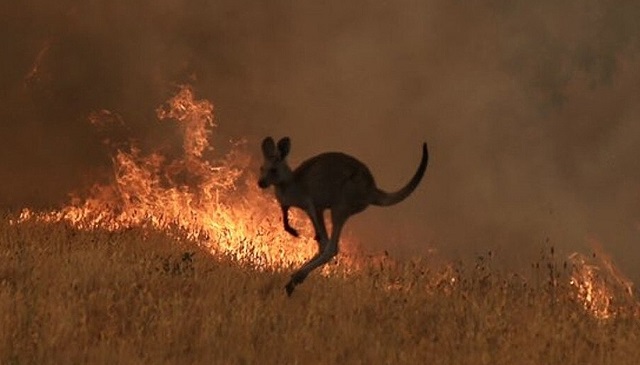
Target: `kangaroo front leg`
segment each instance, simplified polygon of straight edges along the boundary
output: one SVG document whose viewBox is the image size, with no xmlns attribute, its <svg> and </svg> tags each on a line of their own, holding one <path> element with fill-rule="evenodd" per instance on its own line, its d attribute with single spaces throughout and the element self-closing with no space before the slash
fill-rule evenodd
<svg viewBox="0 0 640 365">
<path fill-rule="evenodd" d="M 281 205 L 284 227 L 285 231 L 296 237 L 300 236 L 296 229 L 290 226 L 288 214 L 290 206 Z"/>
</svg>

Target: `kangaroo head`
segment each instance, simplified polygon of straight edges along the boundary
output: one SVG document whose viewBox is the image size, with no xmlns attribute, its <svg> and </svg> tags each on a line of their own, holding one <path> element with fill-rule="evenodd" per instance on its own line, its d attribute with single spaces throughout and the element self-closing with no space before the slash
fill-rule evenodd
<svg viewBox="0 0 640 365">
<path fill-rule="evenodd" d="M 272 185 L 276 185 L 285 181 L 291 178 L 292 172 L 285 159 L 289 152 L 291 143 L 289 138 L 285 137 L 279 140 L 276 147 L 274 140 L 269 136 L 262 141 L 262 150 L 264 161 L 260 169 L 260 177 L 258 181 L 259 187 L 264 189 Z"/>
</svg>

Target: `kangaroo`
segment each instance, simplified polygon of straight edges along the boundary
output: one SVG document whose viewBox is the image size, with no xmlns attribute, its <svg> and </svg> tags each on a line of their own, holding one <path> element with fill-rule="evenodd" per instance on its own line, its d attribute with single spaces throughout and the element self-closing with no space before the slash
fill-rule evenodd
<svg viewBox="0 0 640 365">
<path fill-rule="evenodd" d="M 424 175 L 428 161 L 427 143 L 423 144 L 422 158 L 417 170 L 408 184 L 396 192 L 388 193 L 378 188 L 370 171 L 367 166 L 353 157 L 343 153 L 335 152 L 322 153 L 305 161 L 293 171 L 286 160 L 291 148 L 291 143 L 288 137 L 281 138 L 276 145 L 273 138 L 267 136 L 261 144 L 264 162 L 260 169 L 259 187 L 265 189 L 273 185 L 275 189 L 275 195 L 281 207 L 285 231 L 296 237 L 299 235 L 296 229 L 290 226 L 288 216 L 289 207 L 296 207 L 305 211 L 312 222 L 315 232 L 315 238 L 318 244 L 318 252 L 295 272 L 285 287 L 288 297 L 292 294 L 296 286 L 302 283 L 313 270 L 327 263 L 338 253 L 338 241 L 342 228 L 349 217 L 365 210 L 369 205 L 388 206 L 396 204 L 408 197 L 415 189 Z M 329 238 L 325 225 L 323 212 L 328 209 L 331 213 L 332 231 Z"/>
</svg>

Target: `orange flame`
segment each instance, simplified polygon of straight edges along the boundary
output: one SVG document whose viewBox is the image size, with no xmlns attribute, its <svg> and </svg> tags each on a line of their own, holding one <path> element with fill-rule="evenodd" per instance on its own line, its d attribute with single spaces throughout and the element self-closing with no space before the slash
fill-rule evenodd
<svg viewBox="0 0 640 365">
<path fill-rule="evenodd" d="M 44 44 L 40 50 L 37 54 L 31 67 L 29 71 L 24 78 L 24 84 L 26 88 L 32 87 L 42 82 L 46 82 L 50 81 L 50 76 L 43 68 L 43 64 L 51 48 L 53 40 L 49 39 L 44 42 Z"/>
<path fill-rule="evenodd" d="M 113 182 L 109 184 L 96 184 L 90 189 L 86 198 L 73 196 L 69 204 L 58 210 L 40 213 L 24 208 L 16 222 L 33 219 L 48 222 L 66 222 L 79 229 L 95 229 L 118 230 L 133 227 L 148 227 L 169 232 L 178 231 L 207 248 L 213 253 L 230 256 L 257 269 L 279 270 L 300 264 L 315 253 L 316 247 L 311 226 L 301 211 L 292 211 L 290 222 L 301 232 L 301 238 L 294 238 L 284 231 L 277 203 L 270 193 L 258 189 L 250 155 L 243 140 L 232 142 L 228 153 L 214 161 L 204 158 L 214 152 L 209 140 L 216 126 L 213 106 L 208 100 L 195 100 L 191 87 L 183 85 L 177 94 L 156 110 L 159 121 L 173 121 L 180 125 L 182 133 L 182 156 L 173 159 L 159 152 L 145 154 L 133 143 L 123 146 L 116 146 L 107 138 L 105 143 L 118 148 L 113 157 Z M 610 318 L 615 312 L 615 288 L 623 288 L 626 296 L 632 297 L 632 284 L 615 267 L 610 259 L 599 249 L 597 264 L 583 255 L 574 252 L 569 259 L 573 266 L 570 284 L 576 291 L 576 298 L 588 312 L 599 318 Z M 424 278 L 424 282 L 412 282 L 397 278 L 383 286 L 387 290 L 426 290 L 430 287 L 456 287 L 458 280 L 452 266 L 446 266 L 443 271 L 426 278 L 421 275 L 410 276 Z M 356 271 L 368 265 L 395 265 L 394 261 L 385 256 L 375 257 L 364 260 L 351 251 L 355 245 L 352 237 L 346 236 L 341 242 L 342 252 L 339 258 L 343 272 Z M 113 125 L 122 129 L 125 122 L 116 114 L 105 109 L 89 115 L 90 123 L 103 132 Z M 332 266 L 325 266 L 323 273 L 331 272 Z"/>
<path fill-rule="evenodd" d="M 633 294 L 633 283 L 613 263 L 611 259 L 597 242 L 592 241 L 594 253 L 591 258 L 579 253 L 574 253 L 569 256 L 572 268 L 570 283 L 576 290 L 577 299 L 581 302 L 585 310 L 593 314 L 596 318 L 605 319 L 615 316 L 625 308 L 624 303 L 632 303 L 632 307 L 636 313 L 638 306 Z"/>
<path fill-rule="evenodd" d="M 25 209 L 18 220 L 37 219 L 49 222 L 65 221 L 80 229 L 100 229 L 114 230 L 138 226 L 144 226 L 164 230 L 175 228 L 209 248 L 214 253 L 228 255 L 261 269 L 280 269 L 299 264 L 314 254 L 316 247 L 310 225 L 300 212 L 293 212 L 291 222 L 301 229 L 302 237 L 295 239 L 283 230 L 278 208 L 272 194 L 258 189 L 255 176 L 249 170 L 251 159 L 244 147 L 245 141 L 233 142 L 229 153 L 214 162 L 204 159 L 205 153 L 212 150 L 209 139 L 215 124 L 212 104 L 206 100 L 195 100 L 191 87 L 183 86 L 177 94 L 156 110 L 158 119 L 174 121 L 180 124 L 183 136 L 183 157 L 172 160 L 158 152 L 145 155 L 133 143 L 128 151 L 118 150 L 113 158 L 114 182 L 106 185 L 96 184 L 90 189 L 89 198 L 74 197 L 69 205 L 55 211 L 40 213 Z M 111 121 L 122 123 L 119 117 L 107 111 L 92 114 L 89 121 L 97 127 Z"/>
</svg>

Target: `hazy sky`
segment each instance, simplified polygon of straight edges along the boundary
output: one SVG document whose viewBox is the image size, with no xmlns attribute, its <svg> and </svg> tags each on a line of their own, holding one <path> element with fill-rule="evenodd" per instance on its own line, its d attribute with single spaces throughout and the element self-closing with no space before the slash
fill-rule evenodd
<svg viewBox="0 0 640 365">
<path fill-rule="evenodd" d="M 350 153 L 369 165 L 381 188 L 394 191 L 410 179 L 419 161 L 421 142 L 428 141 L 432 157 L 423 183 L 409 200 L 390 208 L 373 208 L 352 220 L 347 228 L 373 249 L 385 248 L 398 255 L 419 253 L 431 246 L 452 257 L 495 250 L 506 260 L 533 260 L 540 248 L 552 244 L 564 250 L 588 250 L 588 239 L 598 239 L 627 273 L 639 280 L 640 230 L 640 42 L 640 3 L 631 0 L 521 1 L 504 0 L 468 2 L 446 0 L 340 1 L 149 0 L 132 2 L 123 0 L 57 1 L 32 0 L 0 4 L 0 45 L 4 51 L 0 61 L 0 134 L 3 140 L 0 156 L 0 205 L 13 210 L 23 206 L 48 207 L 64 203 L 69 192 L 91 185 L 109 163 L 109 151 L 86 119 L 91 111 L 108 109 L 121 115 L 125 125 L 113 138 L 134 138 L 147 148 L 172 144 L 172 128 L 155 122 L 154 108 L 173 93 L 177 83 L 191 82 L 199 96 L 215 103 L 219 138 L 248 137 L 259 158 L 259 141 L 266 135 L 292 137 L 291 163 L 295 164 L 321 151 L 338 150 Z"/>
</svg>

